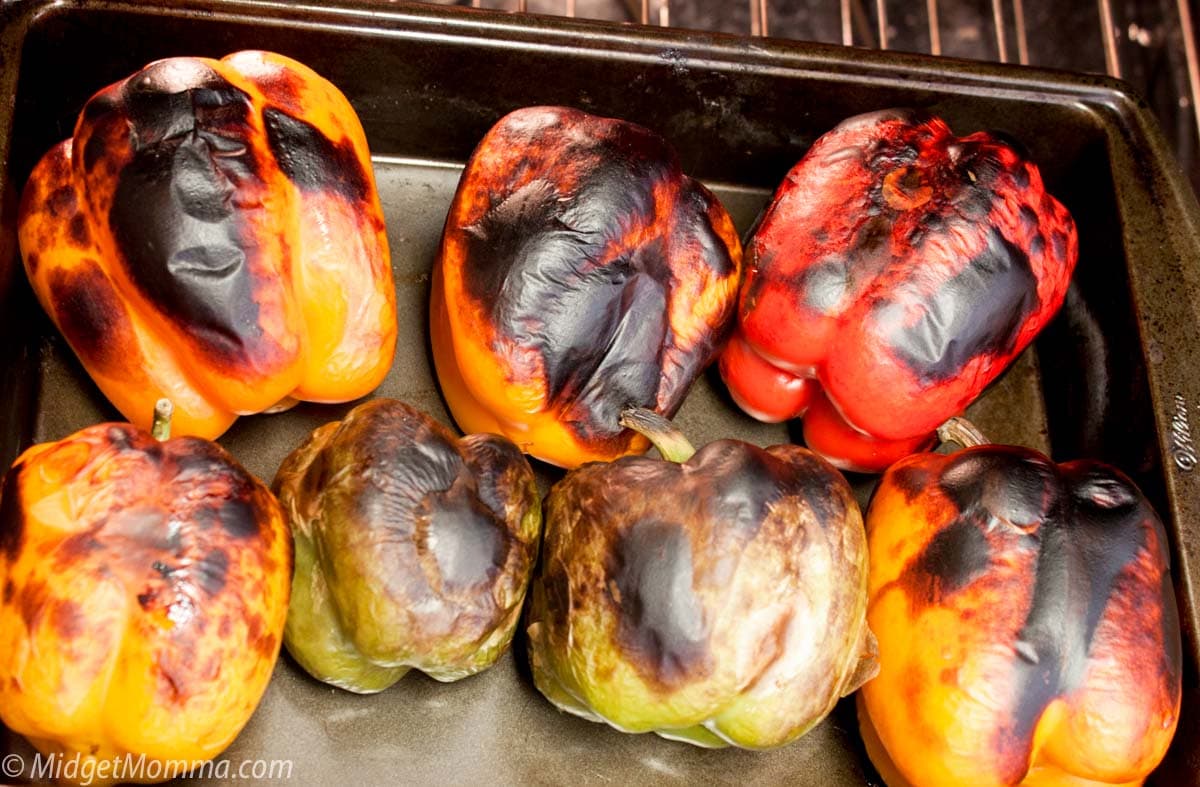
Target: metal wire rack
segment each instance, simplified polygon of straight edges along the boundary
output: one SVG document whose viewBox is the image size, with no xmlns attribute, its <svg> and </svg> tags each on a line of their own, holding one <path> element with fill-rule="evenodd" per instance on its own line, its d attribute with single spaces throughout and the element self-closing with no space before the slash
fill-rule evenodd
<svg viewBox="0 0 1200 787">
<path fill-rule="evenodd" d="M 711 30 L 754 36 L 765 36 L 1003 62 L 1108 74 L 1128 81 L 1151 103 L 1194 186 L 1200 189 L 1200 66 L 1192 0 L 1060 0 L 1050 3 L 1021 0 L 784 0 L 426 0 L 434 2 L 504 10 Z"/>
</svg>

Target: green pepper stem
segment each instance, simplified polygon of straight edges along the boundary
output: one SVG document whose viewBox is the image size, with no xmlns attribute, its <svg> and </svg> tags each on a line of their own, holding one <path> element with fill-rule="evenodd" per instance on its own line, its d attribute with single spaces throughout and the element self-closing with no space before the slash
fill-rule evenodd
<svg viewBox="0 0 1200 787">
<path fill-rule="evenodd" d="M 173 404 L 168 398 L 161 398 L 156 402 L 151 429 L 151 434 L 154 439 L 161 442 L 169 439 L 171 427 L 171 419 L 173 412 Z"/>
<path fill-rule="evenodd" d="M 648 438 L 666 460 L 679 463 L 687 462 L 697 451 L 680 430 L 670 420 L 651 410 L 639 407 L 631 407 L 622 411 L 619 418 L 619 425 L 631 429 Z"/>
<path fill-rule="evenodd" d="M 952 442 L 966 448 L 970 448 L 987 444 L 991 442 L 973 423 L 963 417 L 955 416 L 944 422 L 937 430 L 938 437 L 943 443 Z"/>
</svg>

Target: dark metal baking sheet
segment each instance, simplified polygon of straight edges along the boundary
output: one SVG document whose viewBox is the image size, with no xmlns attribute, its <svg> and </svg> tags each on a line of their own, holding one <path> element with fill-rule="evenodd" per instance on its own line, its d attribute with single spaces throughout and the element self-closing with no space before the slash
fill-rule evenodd
<svg viewBox="0 0 1200 787">
<path fill-rule="evenodd" d="M 1200 212 L 1143 105 L 1118 83 L 1100 78 L 775 42 L 408 5 L 190 1 L 164 9 L 121 2 L 25 2 L 3 6 L 0 60 L 0 180 L 4 204 L 0 257 L 0 459 L 5 467 L 29 442 L 60 438 L 87 424 L 117 417 L 41 314 L 22 277 L 11 236 L 13 199 L 41 152 L 70 133 L 78 109 L 94 91 L 160 56 L 220 55 L 242 48 L 269 48 L 305 61 L 344 90 L 361 115 L 371 144 L 392 247 L 400 314 L 400 342 L 393 370 L 376 395 L 400 397 L 450 423 L 431 373 L 426 324 L 428 273 L 460 167 L 483 132 L 508 109 L 535 104 L 565 104 L 640 122 L 664 134 L 680 152 L 687 170 L 713 185 L 745 231 L 785 171 L 818 135 L 851 114 L 897 105 L 922 106 L 945 116 L 959 133 L 993 127 L 1023 141 L 1079 224 L 1082 254 L 1074 288 L 1062 313 L 1026 355 L 969 411 L 995 440 L 1034 446 L 1061 460 L 1087 455 L 1114 462 L 1140 483 L 1171 528 L 1187 660 L 1183 718 L 1174 744 L 1153 785 L 1189 784 L 1200 770 L 1200 706 L 1195 579 L 1200 559 L 1200 480 L 1187 427 L 1196 425 L 1200 387 Z M 283 657 L 263 704 L 225 757 L 234 763 L 259 759 L 291 761 L 293 782 L 516 784 L 734 783 L 841 785 L 877 781 L 859 743 L 852 703 L 845 702 L 806 738 L 775 752 L 703 751 L 648 735 L 630 736 L 559 713 L 532 689 L 520 642 L 493 670 L 447 686 L 413 673 L 381 696 L 360 697 L 319 685 Z M 282 458 L 309 430 L 349 408 L 305 405 L 283 415 L 241 419 L 221 441 L 253 471 L 269 481 Z M 679 419 L 697 443 L 732 434 L 763 445 L 788 439 L 787 427 L 758 424 L 737 413 L 711 373 L 692 390 Z M 31 753 L 17 737 L 0 732 L 0 753 Z M 855 476 L 856 489 L 865 504 L 873 479 Z"/>
</svg>

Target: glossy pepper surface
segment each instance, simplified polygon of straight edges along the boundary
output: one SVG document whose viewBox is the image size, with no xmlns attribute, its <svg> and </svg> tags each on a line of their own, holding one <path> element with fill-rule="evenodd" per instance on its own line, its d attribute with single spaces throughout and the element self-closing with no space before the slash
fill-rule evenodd
<svg viewBox="0 0 1200 787">
<path fill-rule="evenodd" d="M 175 403 L 175 433 L 216 438 L 240 415 L 261 412 L 295 399 L 322 402 L 347 401 L 367 394 L 381 382 L 391 363 L 396 335 L 395 297 L 383 219 L 363 130 L 347 99 L 331 84 L 298 62 L 269 52 L 244 51 L 219 60 L 180 57 L 158 61 L 95 95 L 83 108 L 72 137 L 56 146 L 37 164 L 24 190 L 19 215 L 19 240 L 27 275 L 39 300 L 103 393 L 131 422 L 146 429 L 156 399 L 165 395 Z"/>
<path fill-rule="evenodd" d="M 960 413 L 1024 349 L 1061 306 L 1077 256 L 1076 228 L 1067 210 L 1045 190 L 1037 166 L 1009 144 L 985 132 L 957 138 L 942 120 L 908 111 L 887 111 L 851 118 L 819 139 L 782 182 L 747 246 L 747 272 L 740 299 L 737 329 L 720 361 L 721 374 L 738 404 L 757 418 L 771 422 L 805 416 L 804 434 L 807 445 L 840 467 L 873 472 L 933 442 L 933 433 L 944 420 Z"/>
<path fill-rule="evenodd" d="M 0 507 L 0 720 L 44 753 L 106 762 L 127 755 L 159 762 L 209 760 L 224 751 L 249 719 L 267 686 L 281 646 L 292 571 L 291 541 L 280 507 L 267 488 L 214 443 L 187 437 L 160 442 L 131 425 L 110 423 L 87 428 L 60 441 L 30 447 L 5 475 Z"/>
<path fill-rule="evenodd" d="M 870 626 L 879 639 L 881 670 L 860 692 L 860 716 L 869 753 L 890 786 L 1140 784 L 1163 757 L 1177 725 L 1181 699 L 1181 632 L 1170 573 L 1167 538 L 1160 520 L 1134 484 L 1113 467 L 1089 460 L 1056 465 L 1030 449 L 986 445 L 949 455 L 919 454 L 894 465 L 882 478 L 866 517 L 870 552 Z"/>
<path fill-rule="evenodd" d="M 859 510 L 846 481 L 829 465 L 802 447 L 786 445 L 763 449 L 740 441 L 720 440 L 706 446 L 682 464 L 644 457 L 624 457 L 610 464 L 592 463 L 573 471 L 553 487 L 546 500 L 546 531 L 541 565 L 533 585 L 527 629 L 535 686 L 559 709 L 630 732 L 648 732 L 706 747 L 735 746 L 759 750 L 779 746 L 804 734 L 831 711 L 838 698 L 853 691 L 876 670 L 875 641 L 865 622 L 866 543 Z"/>
<path fill-rule="evenodd" d="M 647 450 L 647 440 L 617 424 L 622 407 L 640 406 L 673 416 L 690 387 L 724 341 L 733 314 L 741 264 L 741 248 L 729 215 L 708 190 L 682 173 L 676 155 L 661 137 L 638 125 L 563 108 L 537 107 L 511 112 L 487 133 L 469 161 L 447 218 L 432 287 L 431 328 L 438 377 L 453 416 L 463 431 L 502 433 L 532 456 L 566 467 Z"/>
<path fill-rule="evenodd" d="M 279 498 L 289 516 L 296 540 L 296 577 L 286 632 L 287 648 L 305 669 L 320 680 L 361 694 L 382 691 L 414 667 L 441 681 L 457 680 L 491 666 L 510 644 L 533 568 L 541 527 L 541 506 L 533 474 L 523 455 L 510 441 L 495 435 L 474 434 L 460 439 L 426 415 L 398 401 L 382 399 L 359 405 L 344 420 L 321 427 L 283 463 L 275 480 Z"/>
</svg>

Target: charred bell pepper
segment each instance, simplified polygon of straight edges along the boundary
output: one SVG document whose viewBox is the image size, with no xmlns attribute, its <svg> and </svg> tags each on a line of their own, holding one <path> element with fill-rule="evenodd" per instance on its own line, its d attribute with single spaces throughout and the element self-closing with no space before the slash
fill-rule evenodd
<svg viewBox="0 0 1200 787">
<path fill-rule="evenodd" d="M 1056 465 L 1037 452 L 1012 446 L 980 445 L 949 455 L 920 454 L 897 463 L 885 473 L 868 510 L 870 625 L 880 640 L 881 670 L 860 692 L 860 718 L 869 754 L 890 786 L 1140 784 L 1162 759 L 1178 723 L 1181 699 L 1181 632 L 1170 572 L 1167 536 L 1157 515 L 1133 482 L 1113 467 L 1089 459 Z M 974 445 L 978 436 L 956 441 Z"/>
<path fill-rule="evenodd" d="M 382 212 L 361 124 L 346 98 L 331 84 L 300 63 L 275 54 L 245 50 L 222 59 L 176 58 L 158 61 L 93 96 L 83 108 L 73 135 L 43 156 L 25 187 L 19 212 L 19 241 L 26 271 L 37 297 L 102 392 L 131 422 L 145 428 L 155 401 L 164 395 L 175 401 L 175 432 L 215 439 L 241 414 L 258 413 L 299 400 L 336 403 L 361 397 L 379 385 L 391 364 L 396 336 L 395 297 Z"/>
<path fill-rule="evenodd" d="M 721 374 L 735 400 L 751 415 L 769 422 L 804 416 L 805 443 L 839 467 L 872 472 L 932 443 L 937 426 L 961 411 L 1014 360 L 1061 306 L 1077 256 L 1076 228 L 1067 210 L 1045 190 L 1038 167 L 1005 141 L 983 132 L 959 138 L 939 118 L 896 109 L 851 118 L 819 139 L 781 184 L 747 246 L 747 275 L 741 291 L 737 329 L 720 361 Z"/>
<path fill-rule="evenodd" d="M 207 761 L 221 753 L 249 720 L 267 686 L 281 646 L 292 572 L 292 544 L 280 507 L 268 489 L 216 444 L 194 437 L 167 439 L 158 419 L 155 437 L 128 424 L 110 423 L 88 427 L 60 441 L 32 446 L 5 475 L 0 509 L 0 720 L 43 753 L 106 761 L 128 755 L 162 763 Z"/>
<path fill-rule="evenodd" d="M 668 460 L 626 456 L 610 464 L 591 463 L 570 473 L 548 493 L 542 564 L 532 587 L 528 629 L 531 664 L 536 687 L 561 710 L 629 732 L 647 732 L 705 747 L 772 748 L 804 735 L 877 669 L 874 637 L 865 623 L 867 555 L 861 515 L 847 483 L 834 468 L 804 448 L 788 444 L 764 449 L 732 439 L 712 442 L 696 453 L 666 421 L 647 411 L 628 411 L 622 423 L 648 432 Z"/>
<path fill-rule="evenodd" d="M 441 681 L 457 680 L 490 667 L 510 645 L 533 568 L 541 529 L 541 505 L 532 471 L 521 452 L 505 438 L 480 433 L 459 439 L 428 416 L 399 401 L 382 399 L 358 405 L 344 420 L 319 427 L 282 465 L 274 482 L 296 538 L 296 573 L 285 638 L 289 653 L 315 678 L 353 692 L 372 693 L 387 689 L 413 667 Z"/>
<path fill-rule="evenodd" d="M 468 163 L 447 218 L 432 285 L 431 328 L 437 373 L 452 415 L 464 431 L 502 433 L 532 456 L 565 467 L 647 450 L 647 440 L 617 424 L 621 408 L 640 405 L 671 417 L 726 337 L 734 311 L 742 251 L 729 215 L 708 190 L 682 173 L 677 156 L 662 138 L 642 127 L 565 108 L 537 107 L 518 110 L 500 120 L 484 137 Z"/>
</svg>

